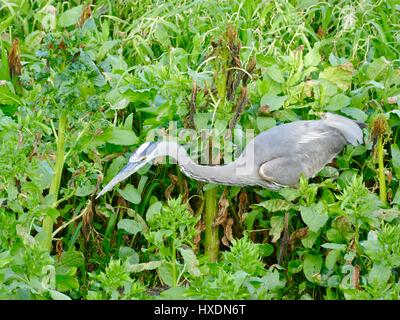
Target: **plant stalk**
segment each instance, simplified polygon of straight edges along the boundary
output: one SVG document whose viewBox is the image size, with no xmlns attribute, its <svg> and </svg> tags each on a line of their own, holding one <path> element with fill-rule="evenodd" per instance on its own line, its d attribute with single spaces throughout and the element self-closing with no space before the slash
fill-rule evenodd
<svg viewBox="0 0 400 320">
<path fill-rule="evenodd" d="M 175 239 L 172 244 L 172 273 L 173 287 L 176 287 L 177 285 L 177 277 L 176 260 L 176 250 Z"/>
<path fill-rule="evenodd" d="M 384 154 L 383 141 L 383 137 L 379 135 L 377 143 L 378 164 L 379 184 L 379 191 L 380 199 L 384 205 L 385 204 L 387 203 L 386 181 L 385 179 L 384 166 Z"/>
<path fill-rule="evenodd" d="M 65 157 L 65 132 L 67 124 L 67 116 L 65 112 L 60 115 L 59 122 L 57 140 L 57 147 L 56 162 L 54 168 L 54 173 L 50 187 L 49 194 L 53 196 L 53 207 L 56 207 L 61 180 Z M 42 247 L 50 251 L 52 246 L 53 222 L 52 217 L 46 216 L 43 221 L 42 226 L 45 235 L 41 243 Z"/>
<path fill-rule="evenodd" d="M 219 226 L 213 226 L 217 215 L 217 197 L 216 199 L 217 191 L 216 187 L 211 189 L 208 189 L 205 193 L 205 254 L 210 262 L 215 262 L 218 260 L 219 248 L 219 236 L 218 232 L 219 230 Z"/>
</svg>

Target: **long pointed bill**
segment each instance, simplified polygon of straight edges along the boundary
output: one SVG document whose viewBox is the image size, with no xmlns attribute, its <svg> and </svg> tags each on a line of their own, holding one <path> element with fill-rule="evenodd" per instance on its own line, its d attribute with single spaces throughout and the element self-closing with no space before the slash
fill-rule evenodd
<svg viewBox="0 0 400 320">
<path fill-rule="evenodd" d="M 117 184 L 127 178 L 131 175 L 136 172 L 146 164 L 146 161 L 140 161 L 136 162 L 130 162 L 112 179 L 98 194 L 96 198 L 97 199 L 104 194 L 109 191 Z"/>
</svg>

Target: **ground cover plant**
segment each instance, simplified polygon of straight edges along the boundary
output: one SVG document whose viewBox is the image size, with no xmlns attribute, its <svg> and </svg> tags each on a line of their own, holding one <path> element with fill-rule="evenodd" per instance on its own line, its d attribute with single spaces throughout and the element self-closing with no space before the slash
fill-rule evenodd
<svg viewBox="0 0 400 320">
<path fill-rule="evenodd" d="M 0 4 L 0 299 L 399 299 L 400 235 L 400 151 L 399 147 L 400 101 L 400 3 L 396 1 L 244 1 L 149 1 L 64 1 L 2 0 Z M 318 119 L 321 112 L 329 111 L 366 123 L 363 145 L 349 146 L 313 179 L 300 181 L 299 187 L 274 191 L 253 187 L 227 187 L 197 182 L 184 176 L 175 164 L 145 167 L 99 199 L 95 199 L 97 193 L 126 163 L 130 155 L 155 132 L 167 135 L 180 128 L 193 129 L 198 139 L 203 128 L 213 129 L 224 137 L 235 136 L 235 144 L 227 142 L 224 148 L 241 151 L 240 138 L 251 128 L 256 134 L 280 124 L 301 119 Z M 220 155 L 210 150 L 212 162 Z M 180 143 L 188 142 L 185 136 L 177 136 Z"/>
</svg>

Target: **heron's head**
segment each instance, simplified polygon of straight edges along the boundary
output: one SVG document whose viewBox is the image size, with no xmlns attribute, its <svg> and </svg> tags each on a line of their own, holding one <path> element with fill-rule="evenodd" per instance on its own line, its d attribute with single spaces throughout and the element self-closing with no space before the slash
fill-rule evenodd
<svg viewBox="0 0 400 320">
<path fill-rule="evenodd" d="M 146 142 L 139 147 L 131 156 L 127 165 L 106 185 L 97 196 L 96 199 L 113 188 L 117 184 L 127 178 L 134 173 L 159 156 L 162 155 L 163 150 L 160 150 L 160 145 L 156 142 Z"/>
</svg>

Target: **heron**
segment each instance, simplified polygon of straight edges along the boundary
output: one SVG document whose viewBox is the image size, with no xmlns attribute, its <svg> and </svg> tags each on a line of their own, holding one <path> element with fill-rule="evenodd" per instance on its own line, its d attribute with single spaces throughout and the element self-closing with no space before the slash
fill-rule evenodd
<svg viewBox="0 0 400 320">
<path fill-rule="evenodd" d="M 364 124 L 336 114 L 324 113 L 319 120 L 300 120 L 276 126 L 259 134 L 247 144 L 242 153 L 236 160 L 224 165 L 204 165 L 198 164 L 191 159 L 183 146 L 173 141 L 147 142 L 141 145 L 130 157 L 128 163 L 98 194 L 96 199 L 109 191 L 117 184 L 130 176 L 148 163 L 153 163 L 156 158 L 169 156 L 176 160 L 182 172 L 187 176 L 196 180 L 224 185 L 239 186 L 256 186 L 276 190 L 286 186 L 297 187 L 301 176 L 312 178 L 338 155 L 346 145 L 350 144 L 356 146 L 363 143 L 363 131 Z"/>
</svg>

